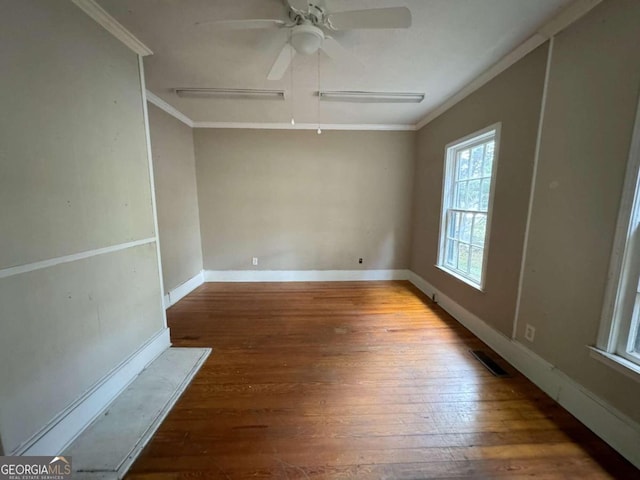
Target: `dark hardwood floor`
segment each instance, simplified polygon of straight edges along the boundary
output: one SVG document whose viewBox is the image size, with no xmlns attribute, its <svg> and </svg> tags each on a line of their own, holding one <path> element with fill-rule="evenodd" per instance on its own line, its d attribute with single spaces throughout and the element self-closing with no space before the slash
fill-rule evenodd
<svg viewBox="0 0 640 480">
<path fill-rule="evenodd" d="M 211 346 L 214 351 L 127 475 L 129 480 L 218 478 L 225 479 L 281 478 L 288 479 L 345 478 L 370 479 L 476 478 L 640 478 L 640 472 L 521 375 L 494 354 L 485 345 L 407 282 L 343 282 L 327 283 L 205 284 L 167 311 L 174 346 Z M 495 378 L 469 353 L 469 349 L 486 349 L 513 376 L 509 378 Z"/>
</svg>

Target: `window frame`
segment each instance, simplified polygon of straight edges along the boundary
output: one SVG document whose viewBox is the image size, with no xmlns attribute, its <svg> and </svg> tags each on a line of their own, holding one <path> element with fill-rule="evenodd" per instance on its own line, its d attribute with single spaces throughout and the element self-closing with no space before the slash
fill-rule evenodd
<svg viewBox="0 0 640 480">
<path fill-rule="evenodd" d="M 500 152 L 501 122 L 497 122 L 447 144 L 445 148 L 440 217 L 438 253 L 436 267 L 457 279 L 478 290 L 483 292 L 485 287 L 488 254 L 490 245 L 494 198 L 499 156 Z M 447 216 L 452 208 L 453 196 L 453 189 L 455 181 L 455 171 L 457 153 L 478 144 L 485 143 L 492 138 L 494 142 L 494 153 L 489 188 L 485 237 L 483 247 L 482 265 L 480 279 L 477 283 L 460 272 L 447 266 L 445 261 L 447 233 Z"/>
<path fill-rule="evenodd" d="M 640 382 L 640 352 L 628 352 L 634 335 L 640 335 L 639 327 L 640 319 L 640 238 L 640 103 L 639 101 L 635 122 L 617 221 L 613 247 L 611 255 L 608 278 L 596 346 L 587 346 L 592 350 L 590 355 L 635 380 Z"/>
</svg>

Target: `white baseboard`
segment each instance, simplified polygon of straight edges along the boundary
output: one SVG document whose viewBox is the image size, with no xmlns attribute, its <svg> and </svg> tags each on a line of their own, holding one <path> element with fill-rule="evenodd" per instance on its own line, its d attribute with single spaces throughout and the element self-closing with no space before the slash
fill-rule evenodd
<svg viewBox="0 0 640 480">
<path fill-rule="evenodd" d="M 299 270 L 295 271 L 279 270 L 248 270 L 226 271 L 216 271 L 208 270 L 204 272 L 204 278 L 206 282 L 299 282 L 322 281 L 363 281 L 386 280 L 408 280 L 410 271 L 403 269 L 397 270 Z"/>
<path fill-rule="evenodd" d="M 58 415 L 35 435 L 8 455 L 44 455 L 49 456 L 58 455 L 88 426 L 106 409 L 109 405 L 145 368 L 149 364 L 170 346 L 170 340 L 169 329 L 163 329 L 154 336 L 138 350 L 122 362 L 101 380 Z"/>
<path fill-rule="evenodd" d="M 640 468 L 640 425 L 581 385 L 520 343 L 499 332 L 441 292 L 415 273 L 409 272 L 409 280 L 431 299 L 435 293 L 435 300 L 439 305 L 524 375 L 638 468 Z"/>
<path fill-rule="evenodd" d="M 204 273 L 205 272 L 201 271 L 193 277 L 169 292 L 164 298 L 165 308 L 166 309 L 173 305 L 204 283 Z"/>
</svg>

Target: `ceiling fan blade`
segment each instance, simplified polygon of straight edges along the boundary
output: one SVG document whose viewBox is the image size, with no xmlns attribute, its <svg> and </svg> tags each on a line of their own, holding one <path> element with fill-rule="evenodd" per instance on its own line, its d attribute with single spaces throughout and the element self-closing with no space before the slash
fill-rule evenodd
<svg viewBox="0 0 640 480">
<path fill-rule="evenodd" d="M 384 29 L 407 28 L 411 26 L 412 20 L 411 11 L 406 7 L 392 7 L 388 8 L 382 8 L 331 13 L 327 18 L 327 23 L 328 27 L 334 30 L 367 29 Z"/>
<path fill-rule="evenodd" d="M 321 48 L 330 58 L 341 66 L 349 68 L 353 71 L 356 71 L 353 69 L 362 69 L 363 65 L 360 60 L 343 47 L 341 44 L 332 37 L 326 36 L 322 44 Z"/>
<path fill-rule="evenodd" d="M 278 80 L 282 78 L 284 74 L 287 70 L 296 52 L 294 48 L 287 42 L 283 47 L 275 61 L 267 77 L 268 80 Z"/>
<path fill-rule="evenodd" d="M 217 29 L 226 30 L 262 29 L 280 28 L 285 25 L 285 21 L 274 19 L 252 19 L 248 20 L 225 20 L 219 21 L 197 22 L 196 25 L 201 26 L 212 26 Z"/>
</svg>

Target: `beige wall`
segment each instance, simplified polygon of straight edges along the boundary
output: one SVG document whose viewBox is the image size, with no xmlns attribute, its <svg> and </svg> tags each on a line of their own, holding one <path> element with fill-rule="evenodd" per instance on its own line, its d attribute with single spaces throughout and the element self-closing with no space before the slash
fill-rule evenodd
<svg viewBox="0 0 640 480">
<path fill-rule="evenodd" d="M 417 154 L 413 208 L 413 232 L 411 269 L 433 285 L 502 332 L 510 335 L 513 323 L 523 244 L 539 115 L 543 88 L 548 46 L 546 43 L 420 130 L 417 135 Z M 494 200 L 486 274 L 485 291 L 481 292 L 435 267 L 437 259 L 445 146 L 449 143 L 497 122 L 502 122 L 500 151 L 497 166 Z"/>
<path fill-rule="evenodd" d="M 155 242 L 114 252 L 21 273 L 5 270 L 12 266 L 20 266 L 155 236 L 142 102 L 137 56 L 70 2 L 24 0 L 5 8 L 0 18 L 0 64 L 6 66 L 0 79 L 0 186 L 0 357 L 0 422 L 3 447 L 10 452 L 36 432 L 164 326 Z"/>
<path fill-rule="evenodd" d="M 591 358 L 585 346 L 595 344 L 600 318 L 615 227 L 640 87 L 640 3 L 636 0 L 616 0 L 605 2 L 556 38 L 553 51 L 546 109 L 526 260 L 520 315 L 518 321 L 518 338 L 538 354 L 636 420 L 640 422 L 640 384 L 632 381 Z M 535 343 L 531 344 L 522 340 L 526 322 L 536 327 Z"/>
<path fill-rule="evenodd" d="M 395 269 L 408 267 L 409 259 L 411 194 L 414 158 L 414 132 L 325 131 L 320 136 L 314 131 L 196 129 L 194 133 L 204 266 L 207 270 L 253 270 Z M 251 266 L 253 256 L 260 258 L 258 267 Z M 357 264 L 360 257 L 364 259 L 363 265 Z"/>
<path fill-rule="evenodd" d="M 195 162 L 192 129 L 149 102 L 149 122 L 151 138 L 159 233 L 165 294 L 174 289 L 200 272 L 203 266 L 195 170 Z"/>
</svg>

